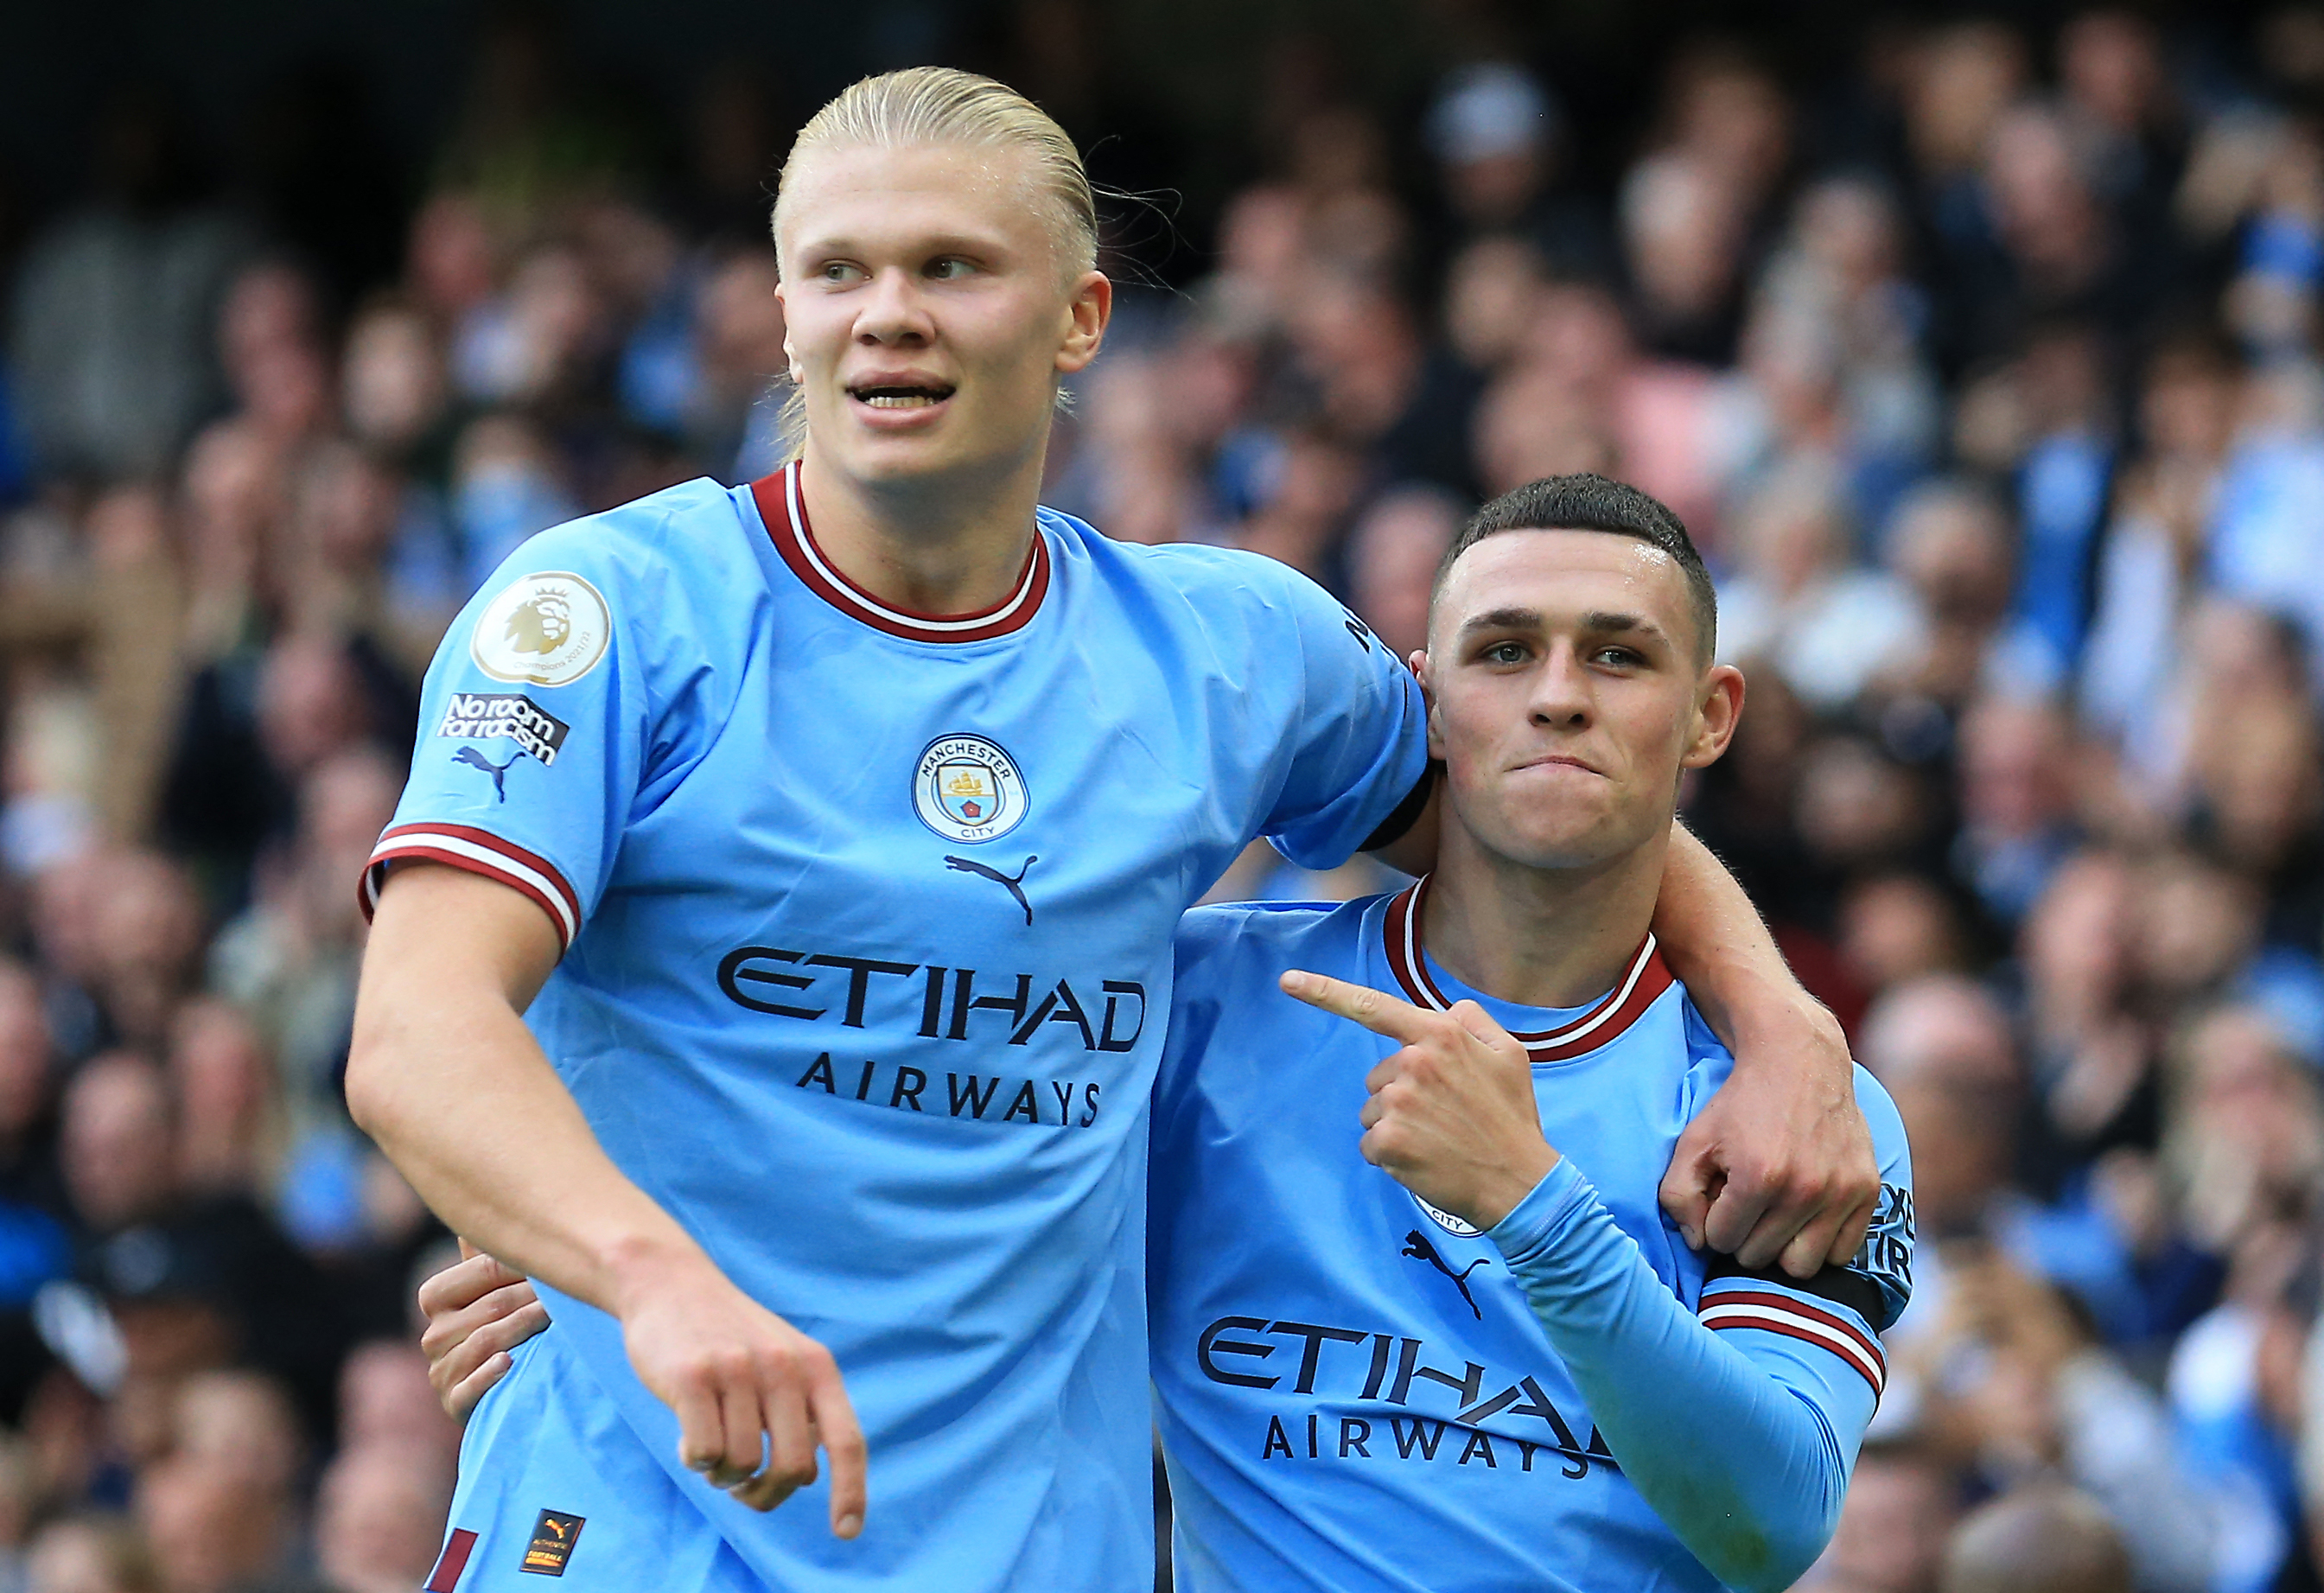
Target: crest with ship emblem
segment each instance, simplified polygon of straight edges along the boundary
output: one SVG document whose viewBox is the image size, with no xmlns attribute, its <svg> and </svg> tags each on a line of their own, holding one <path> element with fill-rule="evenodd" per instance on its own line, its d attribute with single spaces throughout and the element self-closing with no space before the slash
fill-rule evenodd
<svg viewBox="0 0 2324 1593">
<path fill-rule="evenodd" d="M 1007 751 L 982 736 L 961 734 L 941 737 L 928 744 L 916 764 L 913 783 L 914 806 L 922 822 L 939 834 L 954 841 L 975 843 L 991 840 L 1015 828 L 1028 809 L 1022 777 Z"/>
</svg>

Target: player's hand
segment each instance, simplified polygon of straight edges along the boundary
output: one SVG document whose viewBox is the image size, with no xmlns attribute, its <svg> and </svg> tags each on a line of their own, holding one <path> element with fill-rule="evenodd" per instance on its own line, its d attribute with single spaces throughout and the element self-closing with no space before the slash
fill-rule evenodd
<svg viewBox="0 0 2324 1593">
<path fill-rule="evenodd" d="M 1361 1112 L 1363 1155 L 1430 1204 L 1485 1229 L 1494 1227 L 1526 1196 L 1558 1160 L 1543 1134 L 1526 1048 L 1472 1001 L 1462 1001 L 1445 1012 L 1427 1011 L 1375 990 L 1296 970 L 1280 978 L 1285 992 L 1399 1043 L 1401 1048 L 1373 1069 L 1365 1081 L 1370 1096 Z"/>
<path fill-rule="evenodd" d="M 509 1350 L 546 1329 L 550 1320 L 527 1278 L 489 1256 L 477 1251 L 462 1239 L 463 1259 L 427 1278 L 418 1290 L 418 1303 L 429 1322 L 420 1342 L 429 1358 L 430 1379 L 446 1411 L 456 1422 L 464 1423 L 484 1393 L 507 1374 L 512 1365 Z"/>
<path fill-rule="evenodd" d="M 1740 1046 L 1731 1075 L 1682 1134 L 1660 1190 L 1662 1204 L 1691 1246 L 1733 1255 L 1748 1267 L 1777 1262 L 1794 1277 L 1810 1277 L 1827 1264 L 1845 1265 L 1859 1248 L 1877 1204 L 1880 1180 L 1870 1134 L 1856 1100 L 1851 1060 L 1838 1025 L 1820 1008 L 1802 1017 L 1785 1042 Z"/>
<path fill-rule="evenodd" d="M 754 1510 L 770 1510 L 818 1475 L 816 1450 L 820 1446 L 831 1461 L 830 1520 L 836 1536 L 853 1539 L 862 1530 L 866 1506 L 865 1444 L 835 1360 L 827 1349 L 742 1294 L 700 1253 L 655 1261 L 623 1281 L 620 1312 L 631 1362 L 646 1386 L 673 1409 L 680 1424 L 680 1456 L 685 1464 Z"/>
</svg>

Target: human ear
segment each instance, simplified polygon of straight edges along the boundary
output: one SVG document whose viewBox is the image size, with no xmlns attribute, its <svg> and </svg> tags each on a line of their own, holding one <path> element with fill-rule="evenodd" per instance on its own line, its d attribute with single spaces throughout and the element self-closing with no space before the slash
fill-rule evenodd
<svg viewBox="0 0 2324 1593">
<path fill-rule="evenodd" d="M 1705 673 L 1692 739 L 1681 762 L 1683 768 L 1694 769 L 1708 766 L 1723 755 L 1734 733 L 1742 711 L 1745 695 L 1745 678 L 1739 670 L 1730 666 L 1715 665 Z"/>
<path fill-rule="evenodd" d="M 1056 361 L 1057 371 L 1070 375 L 1085 368 L 1096 356 L 1111 314 L 1113 290 L 1109 277 L 1093 270 L 1084 273 L 1075 283 L 1068 305 L 1069 325 Z"/>
<path fill-rule="evenodd" d="M 1431 674 L 1429 655 L 1425 649 L 1416 649 L 1408 657 L 1407 663 L 1419 683 L 1425 700 L 1427 750 L 1431 759 L 1442 761 L 1444 757 L 1439 705 Z"/>
</svg>

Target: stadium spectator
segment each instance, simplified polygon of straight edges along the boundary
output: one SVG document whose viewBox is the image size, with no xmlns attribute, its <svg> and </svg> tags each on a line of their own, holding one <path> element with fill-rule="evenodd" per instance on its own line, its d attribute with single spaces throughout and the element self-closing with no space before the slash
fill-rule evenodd
<svg viewBox="0 0 2324 1593">
<path fill-rule="evenodd" d="M 1721 588 L 1720 652 L 1724 658 L 1771 667 L 1811 707 L 1834 709 L 1862 694 L 1875 678 L 1896 670 L 1918 647 L 1923 621 L 1909 590 L 1884 573 L 1855 563 L 1849 511 L 1836 474 L 1826 460 L 1805 455 L 1794 457 L 1754 486 L 1740 504 L 1729 545 L 1738 575 Z"/>
<path fill-rule="evenodd" d="M 440 1522 L 452 1498 L 450 1466 L 443 1459 L 386 1449 L 357 1446 L 342 1450 L 318 1482 L 315 1536 L 318 1548 L 318 1570 L 330 1593 L 404 1593 L 429 1577 L 438 1555 Z"/>
<path fill-rule="evenodd" d="M 1947 1535 L 1959 1511 L 1960 1477 L 1931 1454 L 1912 1447 L 1868 1445 L 1860 1457 L 1833 1541 L 1804 1585 L 1833 1593 L 1935 1593 Z"/>
<path fill-rule="evenodd" d="M 1945 1550 L 1937 1593 L 2132 1593 L 2131 1564 L 2118 1535 L 2089 1498 L 2069 1490 L 2035 1483 L 1985 1504 L 1960 1523 Z"/>
</svg>

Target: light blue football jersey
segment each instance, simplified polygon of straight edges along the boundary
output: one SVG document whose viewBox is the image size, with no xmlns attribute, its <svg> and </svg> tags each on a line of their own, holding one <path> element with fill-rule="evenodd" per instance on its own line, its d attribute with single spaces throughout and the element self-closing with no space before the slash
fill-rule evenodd
<svg viewBox="0 0 2324 1593">
<path fill-rule="evenodd" d="M 459 616 L 430 669 L 410 781 L 365 879 L 373 894 L 393 862 L 425 858 L 486 873 L 539 903 L 567 949 L 526 1018 L 615 1164 L 693 1233 L 735 1283 L 834 1351 L 870 1444 L 870 1512 L 859 1542 L 833 1539 L 821 1485 L 761 1516 L 678 1467 L 675 1418 L 634 1379 L 613 1318 L 544 1289 L 556 1323 L 471 1423 L 452 1526 L 472 1533 L 459 1588 L 514 1584 L 542 1512 L 583 1518 L 559 1570 L 581 1586 L 637 1588 L 691 1507 L 752 1574 L 776 1588 L 1124 1588 L 1151 1576 L 1150 1423 L 1143 1290 L 1146 1128 L 1170 1000 L 1174 925 L 1251 838 L 1264 833 L 1310 867 L 1343 861 L 1416 787 L 1425 764 L 1421 702 L 1410 672 L 1321 589 L 1277 563 L 1225 549 L 1126 546 L 1047 510 L 1017 590 L 985 614 L 940 619 L 895 611 L 848 583 L 822 556 L 805 520 L 795 467 L 747 489 L 696 482 L 546 532 L 524 545 Z M 523 1402 L 567 1412 L 545 1456 Z M 673 1490 L 656 1505 L 621 1482 L 657 1468 Z M 615 1506 L 605 1520 L 560 1496 L 560 1479 Z M 596 1400 L 622 1420 L 569 1413 Z"/>
<path fill-rule="evenodd" d="M 1423 887 L 1351 905 L 1201 907 L 1184 920 L 1172 1030 L 1154 1106 L 1149 1248 L 1153 1367 L 1176 1515 L 1175 1561 L 1181 1593 L 1312 1588 L 1417 1593 L 1438 1588 L 1706 1589 L 1719 1585 L 1628 1481 L 1492 1238 L 1423 1202 L 1360 1154 L 1366 1076 L 1397 1045 L 1281 994 L 1277 976 L 1295 967 L 1370 986 L 1434 1010 L 1473 999 L 1528 1046 L 1545 1132 L 1686 1310 L 1764 1365 L 1775 1357 L 1849 1457 L 1886 1374 L 1878 1337 L 1910 1290 L 1910 1174 L 1901 1123 L 1883 1091 L 1858 1069 L 1858 1088 L 1886 1183 L 1874 1232 L 1853 1268 L 1831 1268 L 1811 1286 L 1739 1272 L 1689 1248 L 1660 1209 L 1658 1189 L 1679 1134 L 1726 1077 L 1732 1062 L 1646 941 L 1604 999 L 1572 1012 L 1517 1008 L 1462 987 L 1425 954 L 1415 901 Z M 1708 1425 L 1666 1441 L 1713 1445 L 1725 1436 Z"/>
</svg>

